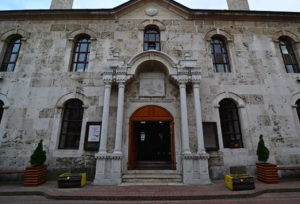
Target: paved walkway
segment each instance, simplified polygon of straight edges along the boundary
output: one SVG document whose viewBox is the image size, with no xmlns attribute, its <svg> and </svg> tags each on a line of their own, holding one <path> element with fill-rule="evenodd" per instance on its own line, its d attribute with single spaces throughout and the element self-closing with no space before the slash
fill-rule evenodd
<svg viewBox="0 0 300 204">
<path fill-rule="evenodd" d="M 25 187 L 21 184 L 8 184 L 0 183 L 0 196 L 43 196 L 48 199 L 61 200 L 90 200 L 115 201 L 119 200 L 126 201 L 135 201 L 139 200 L 142 201 L 167 200 L 171 201 L 186 200 L 209 200 L 241 198 L 253 198 L 264 194 L 273 193 L 277 193 L 300 192 L 300 179 L 295 180 L 280 180 L 280 184 L 266 184 L 259 181 L 255 181 L 255 190 L 237 191 L 231 191 L 225 187 L 224 181 L 214 181 L 213 184 L 207 185 L 179 186 L 96 186 L 89 184 L 82 188 L 58 188 L 56 182 L 50 181 L 37 187 Z"/>
</svg>

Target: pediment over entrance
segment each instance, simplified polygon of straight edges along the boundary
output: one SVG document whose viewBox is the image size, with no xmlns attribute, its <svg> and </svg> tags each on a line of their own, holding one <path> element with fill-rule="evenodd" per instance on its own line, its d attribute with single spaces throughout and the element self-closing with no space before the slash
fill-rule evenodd
<svg viewBox="0 0 300 204">
<path fill-rule="evenodd" d="M 131 116 L 131 120 L 136 121 L 160 121 L 158 120 L 165 121 L 172 121 L 173 119 L 172 115 L 166 110 L 163 108 L 158 106 L 150 105 L 151 106 L 146 106 L 139 109 Z"/>
<path fill-rule="evenodd" d="M 135 1 L 129 1 L 128 4 L 124 5 L 120 5 L 120 9 L 117 13 L 118 18 L 123 19 L 174 19 L 184 19 L 188 18 L 188 13 L 187 8 L 181 5 L 176 2 L 164 0 L 137 0 Z"/>
</svg>

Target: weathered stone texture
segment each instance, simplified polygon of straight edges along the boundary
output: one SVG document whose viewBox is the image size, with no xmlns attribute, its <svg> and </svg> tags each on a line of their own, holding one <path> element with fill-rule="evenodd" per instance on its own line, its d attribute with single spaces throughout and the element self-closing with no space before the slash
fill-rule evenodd
<svg viewBox="0 0 300 204">
<path fill-rule="evenodd" d="M 140 71 L 155 72 L 144 65 L 138 67 L 134 77 L 125 84 L 125 104 L 122 146 L 123 156 L 122 169 L 127 170 L 129 134 L 129 120 L 132 113 L 140 107 L 148 105 L 157 105 L 168 109 L 174 118 L 175 130 L 175 151 L 178 171 L 182 171 L 181 162 L 180 101 L 178 84 L 170 76 L 171 72 L 177 73 L 178 64 L 188 53 L 191 59 L 196 60 L 196 69 L 201 72 L 200 96 L 203 122 L 216 122 L 220 149 L 217 153 L 207 152 L 213 156 L 209 159 L 211 178 L 221 177 L 228 171 L 230 166 L 245 165 L 252 171 L 256 160 L 255 152 L 260 133 L 265 136 L 266 145 L 272 149 L 270 163 L 300 165 L 300 146 L 298 126 L 295 110 L 291 106 L 291 99 L 295 94 L 300 93 L 299 84 L 295 79 L 300 75 L 286 73 L 278 43 L 271 40 L 274 33 L 283 29 L 300 36 L 299 22 L 274 21 L 262 19 L 241 20 L 237 19 L 215 19 L 211 17 L 195 19 L 188 17 L 183 18 L 184 13 L 174 12 L 163 6 L 154 2 L 154 6 L 160 9 L 156 17 L 145 16 L 144 10 L 128 12 L 110 19 L 106 16 L 95 18 L 92 13 L 90 19 L 47 19 L 9 20 L 0 20 L 1 37 L 10 30 L 23 29 L 28 35 L 26 41 L 22 41 L 20 53 L 14 73 L 0 73 L 0 96 L 6 97 L 10 107 L 4 111 L 1 127 L 0 170 L 8 167 L 22 169 L 28 165 L 28 159 L 39 139 L 44 139 L 44 145 L 47 151 L 47 166 L 55 172 L 77 168 L 95 169 L 95 152 L 84 151 L 85 127 L 87 121 L 101 121 L 103 108 L 104 83 L 102 79 L 103 72 L 111 70 L 112 59 L 118 59 L 120 67 L 128 69 L 128 64 L 133 57 L 143 52 L 143 32 L 138 26 L 145 21 L 153 22 L 155 18 L 166 27 L 161 32 L 161 52 L 175 62 L 174 67 L 166 62 L 158 64 L 156 68 L 163 70 L 165 77 L 164 81 L 165 91 L 164 96 L 146 97 L 140 95 Z M 79 150 L 59 150 L 58 147 L 63 109 L 63 104 L 73 97 L 81 99 L 85 105 Z M 244 149 L 229 149 L 223 147 L 217 97 L 223 94 L 224 98 L 233 97 L 239 109 Z M 205 40 L 206 33 L 216 29 L 225 31 L 233 39 L 226 42 L 231 69 L 230 73 L 214 73 L 211 57 L 209 40 Z M 69 39 L 73 32 L 89 30 L 95 35 L 93 38 L 88 71 L 84 73 L 70 72 L 73 46 L 73 41 Z M 107 149 L 109 153 L 113 152 L 115 143 L 118 93 L 118 89 L 113 86 L 110 103 Z M 189 143 L 192 153 L 197 152 L 196 124 L 193 93 L 192 87 L 188 83 L 187 98 L 189 133 Z M 1 54 L 3 54 L 5 46 L 1 40 L 0 45 Z M 295 45 L 298 60 L 300 47 Z M 117 58 L 113 53 L 118 53 Z"/>
</svg>

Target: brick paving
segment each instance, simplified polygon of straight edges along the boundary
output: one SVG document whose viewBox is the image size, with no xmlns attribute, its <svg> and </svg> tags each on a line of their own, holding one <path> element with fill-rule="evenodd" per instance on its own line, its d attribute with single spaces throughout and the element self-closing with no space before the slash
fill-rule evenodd
<svg viewBox="0 0 300 204">
<path fill-rule="evenodd" d="M 138 201 L 169 200 L 173 201 L 186 200 L 214 200 L 223 199 L 254 198 L 268 193 L 291 192 L 300 192 L 300 179 L 296 180 L 281 180 L 279 184 L 267 184 L 257 181 L 255 182 L 256 190 L 236 191 L 231 191 L 225 187 L 224 181 L 216 181 L 209 185 L 177 186 L 96 186 L 89 184 L 82 188 L 66 188 L 68 189 L 57 188 L 57 183 L 52 181 L 46 183 L 37 187 L 25 187 L 21 184 L 0 184 L 0 196 L 42 196 L 48 199 L 59 200 L 79 200 L 120 201 Z"/>
</svg>

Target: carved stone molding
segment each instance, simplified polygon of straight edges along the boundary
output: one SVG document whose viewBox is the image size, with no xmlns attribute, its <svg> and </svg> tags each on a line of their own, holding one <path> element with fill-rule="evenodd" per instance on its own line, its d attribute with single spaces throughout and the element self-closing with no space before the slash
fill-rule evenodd
<svg viewBox="0 0 300 204">
<path fill-rule="evenodd" d="M 97 35 L 96 31 L 89 29 L 80 29 L 73 31 L 67 34 L 67 36 L 68 40 L 73 41 L 75 41 L 77 37 L 83 34 L 85 34 L 89 36 L 90 36 L 91 40 L 93 41 L 97 39 Z"/>
<path fill-rule="evenodd" d="M 122 83 L 120 84 L 124 84 L 134 76 L 132 75 L 128 75 L 124 73 L 118 73 L 116 76 L 115 82 L 117 82 L 118 84 Z"/>
<path fill-rule="evenodd" d="M 211 30 L 208 32 L 206 34 L 204 38 L 206 41 L 210 42 L 211 38 L 215 36 L 218 36 L 222 38 L 227 42 L 233 42 L 233 35 L 231 35 L 228 31 L 217 28 L 212 30 Z"/>
<path fill-rule="evenodd" d="M 9 42 L 6 40 L 8 40 L 10 36 L 15 35 L 21 35 L 22 39 L 21 37 L 21 41 L 26 41 L 29 37 L 30 35 L 31 34 L 19 28 L 14 28 L 16 29 L 13 29 L 3 33 L 1 36 L 0 34 L 1 38 L 0 36 L 1 41 L 5 41 Z"/>
<path fill-rule="evenodd" d="M 149 25 L 156 25 L 159 29 L 161 31 L 165 31 L 166 27 L 166 26 L 163 22 L 158 20 L 159 19 L 147 19 L 145 20 L 141 23 L 138 25 L 138 29 L 141 31 L 145 31 L 143 30 Z"/>
<path fill-rule="evenodd" d="M 238 103 L 237 104 L 239 108 L 243 108 L 246 107 L 246 103 L 244 99 L 239 95 L 235 93 L 231 92 L 230 92 L 224 91 L 226 92 L 223 92 L 219 94 L 213 99 L 212 103 L 215 108 L 219 108 L 220 106 L 219 107 L 219 102 L 224 99 L 227 98 L 233 99 L 233 100 Z"/>
<path fill-rule="evenodd" d="M 146 15 L 151 16 L 156 16 L 158 13 L 158 9 L 154 7 L 148 7 L 147 9 L 146 7 L 145 13 Z"/>
<path fill-rule="evenodd" d="M 210 154 L 205 153 L 201 153 L 199 154 L 183 154 L 183 159 L 190 160 L 208 160 L 210 156 L 208 155 Z"/>
<path fill-rule="evenodd" d="M 129 102 L 134 102 L 147 103 L 149 102 L 154 103 L 172 103 L 176 100 L 172 99 L 167 99 L 161 98 L 163 99 L 157 98 L 145 98 L 141 99 L 128 99 Z"/>
<path fill-rule="evenodd" d="M 283 36 L 286 36 L 290 38 L 291 40 L 292 38 L 293 43 L 299 43 L 300 41 L 298 36 L 292 32 L 287 30 L 281 29 L 283 30 L 280 30 L 274 33 L 272 37 L 272 40 L 277 43 L 279 43 L 279 38 Z"/>
<path fill-rule="evenodd" d="M 187 74 L 176 74 L 178 75 L 173 75 L 171 76 L 173 80 L 174 80 L 179 84 L 185 84 L 189 82 L 189 78 Z"/>
<path fill-rule="evenodd" d="M 184 60 L 180 60 L 179 64 L 181 68 L 186 68 L 195 69 L 196 67 L 197 60 L 185 59 Z"/>
<path fill-rule="evenodd" d="M 124 84 L 134 76 L 126 73 L 126 69 L 122 68 L 112 68 L 112 71 L 105 72 L 101 75 L 103 75 L 103 79 L 104 83 L 112 83 L 114 82 L 120 84 L 118 83 Z"/>
<path fill-rule="evenodd" d="M 120 160 L 122 159 L 122 155 L 121 154 L 105 153 L 99 153 L 95 155 L 96 160 L 97 159 L 104 160 Z"/>
</svg>

